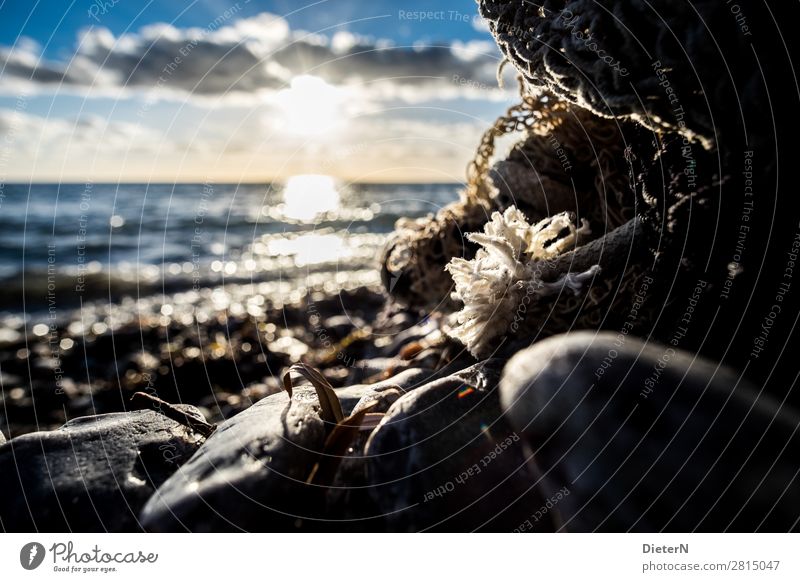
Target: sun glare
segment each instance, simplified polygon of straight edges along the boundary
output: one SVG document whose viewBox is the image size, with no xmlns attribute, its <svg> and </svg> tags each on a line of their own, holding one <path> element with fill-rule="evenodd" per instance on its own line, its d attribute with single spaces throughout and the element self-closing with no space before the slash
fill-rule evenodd
<svg viewBox="0 0 800 582">
<path fill-rule="evenodd" d="M 286 218 L 305 222 L 310 221 L 322 214 L 337 211 L 340 206 L 340 195 L 336 188 L 335 181 L 331 176 L 323 175 L 298 175 L 290 178 L 286 183 L 283 193 L 283 214 Z"/>
<path fill-rule="evenodd" d="M 329 84 L 320 78 L 309 75 L 302 75 L 293 78 L 290 84 L 290 88 L 280 91 L 277 96 L 277 102 L 283 116 L 282 120 L 287 131 L 300 135 L 309 136 L 319 136 L 329 133 L 342 123 L 344 92 L 340 89 Z"/>
</svg>

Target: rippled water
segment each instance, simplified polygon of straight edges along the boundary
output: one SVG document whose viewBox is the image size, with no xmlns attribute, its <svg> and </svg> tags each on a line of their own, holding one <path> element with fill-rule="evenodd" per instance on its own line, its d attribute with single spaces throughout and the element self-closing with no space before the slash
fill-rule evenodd
<svg viewBox="0 0 800 582">
<path fill-rule="evenodd" d="M 257 283 L 259 292 L 277 300 L 295 299 L 313 288 L 328 291 L 378 283 L 377 260 L 381 246 L 399 216 L 417 217 L 432 213 L 457 197 L 459 185 L 391 185 L 339 184 L 325 176 L 298 176 L 281 185 L 233 185 L 211 184 L 152 185 L 136 184 L 6 185 L 0 205 L 0 310 L 6 319 L 40 313 L 55 304 L 62 310 L 91 302 L 120 302 L 168 293 L 219 293 L 220 287 Z"/>
</svg>

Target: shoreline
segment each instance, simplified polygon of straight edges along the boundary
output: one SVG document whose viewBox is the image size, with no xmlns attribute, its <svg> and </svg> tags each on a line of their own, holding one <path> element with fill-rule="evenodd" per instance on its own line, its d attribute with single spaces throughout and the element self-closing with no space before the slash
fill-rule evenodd
<svg viewBox="0 0 800 582">
<path fill-rule="evenodd" d="M 213 423 L 226 419 L 281 389 L 279 377 L 283 369 L 300 360 L 319 367 L 336 388 L 381 372 L 368 360 L 378 355 L 368 339 L 379 322 L 386 296 L 376 287 L 361 287 L 331 295 L 315 290 L 300 300 L 286 305 L 255 297 L 260 309 L 236 314 L 213 303 L 214 290 L 187 303 L 173 300 L 161 306 L 160 298 L 147 298 L 146 307 L 129 297 L 112 305 L 86 304 L 83 309 L 71 310 L 41 336 L 31 332 L 0 343 L 3 412 L 0 416 L 0 430 L 9 438 L 40 430 L 54 430 L 72 418 L 128 410 L 130 397 L 139 390 L 173 403 L 197 405 Z"/>
</svg>

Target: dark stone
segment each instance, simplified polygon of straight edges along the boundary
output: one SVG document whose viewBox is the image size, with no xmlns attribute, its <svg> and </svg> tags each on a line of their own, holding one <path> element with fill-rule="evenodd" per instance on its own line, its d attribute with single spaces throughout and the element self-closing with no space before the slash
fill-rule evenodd
<svg viewBox="0 0 800 582">
<path fill-rule="evenodd" d="M 565 487 L 571 492 L 558 506 L 567 531 L 784 531 L 797 529 L 800 506 L 797 459 L 800 454 L 799 416 L 756 390 L 728 368 L 678 350 L 614 334 L 581 332 L 547 339 L 516 355 L 505 367 L 500 389 L 502 406 L 511 425 L 527 440 L 546 479 L 545 493 Z"/>
<path fill-rule="evenodd" d="M 112 532 L 141 530 L 137 518 L 139 512 L 155 489 L 195 452 L 204 438 L 189 429 L 153 411 L 135 411 L 76 418 L 55 431 L 30 433 L 13 439 L 0 447 L 0 524 L 5 531 L 31 531 Z M 187 411 L 199 415 L 194 407 L 183 407 Z"/>
<path fill-rule="evenodd" d="M 368 459 L 364 453 L 370 432 L 362 430 L 342 455 L 336 472 L 325 494 L 326 517 L 333 529 L 342 529 L 346 527 L 348 531 L 384 531 L 382 513 L 370 495 L 367 471 Z M 363 396 L 352 410 L 352 415 L 367 409 L 371 413 L 386 413 L 392 405 L 407 392 L 400 388 L 390 386 L 383 390 L 375 391 Z"/>
<path fill-rule="evenodd" d="M 335 390 L 341 402 L 343 411 L 346 416 L 353 413 L 357 406 L 363 406 L 366 402 L 376 399 L 384 399 L 383 392 L 397 390 L 403 393 L 414 390 L 430 381 L 432 371 L 414 368 L 405 370 L 385 380 L 367 385 L 355 385 Z"/>
<path fill-rule="evenodd" d="M 305 481 L 324 443 L 326 428 L 318 412 L 319 408 L 314 390 L 310 388 L 296 388 L 291 402 L 286 392 L 269 396 L 222 424 L 186 465 L 172 476 L 152 497 L 141 512 L 143 526 L 152 531 L 260 531 L 289 529 L 304 509 L 301 502 L 310 495 Z"/>
<path fill-rule="evenodd" d="M 359 318 L 355 318 L 345 315 L 338 315 L 327 318 L 324 322 L 323 327 L 335 341 L 340 341 L 356 330 L 364 328 L 365 323 Z"/>
<path fill-rule="evenodd" d="M 400 387 L 390 386 L 384 389 L 372 392 L 363 396 L 354 407 L 351 414 L 355 414 L 364 410 L 370 413 L 386 413 L 391 406 L 393 404 L 407 392 Z"/>
<path fill-rule="evenodd" d="M 313 387 L 295 387 L 291 402 L 286 392 L 269 396 L 222 424 L 191 460 L 170 478 L 148 502 L 141 515 L 143 525 L 150 531 L 284 531 L 294 529 L 317 529 L 324 528 L 326 487 L 306 484 L 316 462 L 323 451 L 328 429 L 319 414 L 318 400 Z M 361 400 L 384 390 L 414 389 L 425 374 L 422 370 L 409 370 L 391 379 L 372 385 L 360 385 L 336 390 L 346 416 Z"/>
<path fill-rule="evenodd" d="M 496 361 L 489 361 L 431 383 L 402 397 L 392 405 L 383 421 L 371 436 L 366 447 L 368 493 L 389 531 L 437 530 L 442 531 L 511 531 L 518 528 L 544 504 L 536 488 L 536 468 L 529 460 L 519 436 L 513 433 L 501 414 L 497 390 Z M 544 519 L 536 529 L 553 529 Z"/>
</svg>

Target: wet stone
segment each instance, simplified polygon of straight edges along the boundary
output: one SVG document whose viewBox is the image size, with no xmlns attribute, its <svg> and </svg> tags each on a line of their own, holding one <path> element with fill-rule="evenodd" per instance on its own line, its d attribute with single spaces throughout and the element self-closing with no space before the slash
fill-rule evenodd
<svg viewBox="0 0 800 582">
<path fill-rule="evenodd" d="M 13 439 L 0 447 L 0 522 L 6 531 L 140 531 L 137 515 L 155 489 L 165 481 L 180 465 L 188 460 L 203 440 L 202 436 L 154 411 L 135 411 L 76 418 L 54 431 L 30 433 Z M 186 406 L 181 409 L 199 415 L 195 408 Z"/>
<path fill-rule="evenodd" d="M 796 485 L 796 460 L 800 454 L 799 416 L 754 389 L 735 372 L 690 353 L 628 337 L 621 346 L 615 334 L 585 332 L 551 337 L 515 355 L 505 367 L 500 390 L 502 407 L 510 423 L 535 453 L 549 493 L 566 488 L 570 493 L 558 505 L 566 531 L 785 531 L 796 528 L 796 509 L 800 504 L 800 489 Z"/>
<path fill-rule="evenodd" d="M 332 428 L 321 418 L 316 392 L 310 386 L 295 387 L 291 400 L 286 392 L 269 396 L 222 424 L 191 460 L 170 478 L 156 493 L 141 513 L 143 525 L 150 531 L 274 531 L 322 529 L 328 517 L 325 507 L 326 488 L 306 483 L 323 450 L 328 431 Z M 372 385 L 353 386 L 337 390 L 344 414 L 349 415 L 361 400 L 387 390 L 414 390 L 425 371 L 409 370 L 391 379 Z"/>
<path fill-rule="evenodd" d="M 400 398 L 392 405 L 383 421 L 371 436 L 366 446 L 368 494 L 389 531 L 473 531 L 512 531 L 543 504 L 538 492 L 536 468 L 527 455 L 519 435 L 515 434 L 503 418 L 497 393 L 498 374 L 495 367 L 501 364 L 490 361 L 484 366 L 478 365 L 430 383 Z M 554 529 L 544 519 L 536 529 Z"/>
</svg>

